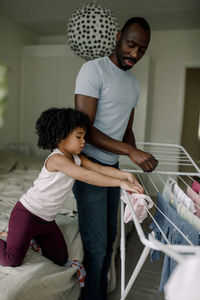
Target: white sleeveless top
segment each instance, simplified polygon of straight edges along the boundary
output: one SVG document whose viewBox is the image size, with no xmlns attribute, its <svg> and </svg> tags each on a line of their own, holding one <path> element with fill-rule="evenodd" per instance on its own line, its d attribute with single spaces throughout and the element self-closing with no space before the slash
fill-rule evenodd
<svg viewBox="0 0 200 300">
<path fill-rule="evenodd" d="M 59 171 L 55 172 L 51 172 L 47 170 L 45 165 L 48 158 L 53 155 L 58 153 L 64 155 L 60 150 L 56 148 L 46 159 L 43 167 L 37 179 L 32 183 L 34 184 L 20 199 L 21 204 L 32 213 L 47 221 L 53 221 L 60 210 L 63 204 L 67 199 L 72 189 L 74 182 L 74 178 L 70 177 L 63 173 Z M 80 166 L 81 162 L 80 158 L 76 155 L 72 155 L 76 164 Z"/>
</svg>

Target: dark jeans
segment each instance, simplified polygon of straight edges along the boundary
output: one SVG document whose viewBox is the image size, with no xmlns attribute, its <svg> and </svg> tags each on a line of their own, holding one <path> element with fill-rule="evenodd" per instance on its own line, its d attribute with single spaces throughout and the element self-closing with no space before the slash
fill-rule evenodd
<svg viewBox="0 0 200 300">
<path fill-rule="evenodd" d="M 64 265 L 67 261 L 68 256 L 66 244 L 63 236 L 57 224 L 53 221 L 49 222 L 42 219 L 33 214 L 26 209 L 21 203 L 22 202 L 18 202 L 15 206 L 12 211 L 9 222 L 7 241 L 0 239 L 0 264 L 4 266 L 18 266 L 22 263 L 25 256 L 29 247 L 31 239 L 33 239 L 41 246 L 42 254 L 46 257 L 51 260 L 55 263 L 59 265 Z"/>
<path fill-rule="evenodd" d="M 107 289 L 107 276 L 110 265 L 113 246 L 117 233 L 117 220 L 118 208 L 120 193 L 120 188 L 116 187 L 100 187 L 87 184 L 76 180 L 73 189 L 74 194 L 77 201 L 80 231 L 84 249 L 84 266 L 86 271 L 85 286 L 82 290 L 81 299 L 86 300 L 103 300 L 107 299 L 106 293 Z M 95 160 L 90 158 L 92 160 L 103 165 L 105 165 Z M 118 164 L 112 167 L 118 168 Z"/>
</svg>

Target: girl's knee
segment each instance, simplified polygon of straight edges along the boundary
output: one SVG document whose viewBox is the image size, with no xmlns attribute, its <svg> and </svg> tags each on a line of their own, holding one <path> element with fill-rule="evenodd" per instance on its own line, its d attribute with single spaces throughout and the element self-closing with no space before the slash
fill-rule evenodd
<svg viewBox="0 0 200 300">
<path fill-rule="evenodd" d="M 0 262 L 1 265 L 5 267 L 17 267 L 21 265 L 23 261 L 22 260 L 14 259 L 6 259 L 2 262 Z"/>
<path fill-rule="evenodd" d="M 55 257 L 52 257 L 46 256 L 49 260 L 54 261 L 52 262 L 60 266 L 63 266 L 67 263 L 68 259 L 68 254 L 62 254 L 64 255 L 59 255 Z"/>
</svg>

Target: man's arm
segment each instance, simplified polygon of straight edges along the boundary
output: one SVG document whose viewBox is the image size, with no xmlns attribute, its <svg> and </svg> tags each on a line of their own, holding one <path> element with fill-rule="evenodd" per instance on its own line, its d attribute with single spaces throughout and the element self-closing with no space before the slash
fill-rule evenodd
<svg viewBox="0 0 200 300">
<path fill-rule="evenodd" d="M 106 150 L 116 154 L 124 155 L 128 155 L 129 153 L 129 145 L 123 142 L 118 141 L 110 137 L 99 130 L 93 126 L 94 120 L 95 120 L 96 112 L 98 101 L 98 99 L 96 98 L 91 97 L 78 94 L 76 94 L 75 97 L 75 108 L 85 113 L 89 116 L 90 122 L 90 131 L 88 136 L 87 137 L 87 141 L 92 144 L 98 147 Z"/>
<path fill-rule="evenodd" d="M 75 94 L 75 108 L 85 113 L 89 116 L 91 127 L 90 125 L 90 130 L 87 141 L 96 146 L 116 154 L 128 156 L 132 161 L 142 168 L 143 171 L 147 172 L 151 172 L 157 165 L 157 161 L 152 155 L 140 150 L 136 148 L 134 135 L 132 130 L 132 126 L 134 117 L 134 109 L 130 116 L 126 131 L 122 142 L 116 140 L 108 136 L 93 126 L 96 114 L 98 99 L 96 98 L 83 95 L 79 94 Z"/>
<path fill-rule="evenodd" d="M 123 142 L 124 142 L 135 147 L 136 147 L 135 141 L 135 137 L 132 129 L 134 118 L 134 109 L 133 109 L 130 116 L 129 121 L 127 125 L 127 127 L 123 138 Z"/>
<path fill-rule="evenodd" d="M 150 154 L 139 149 L 137 149 L 135 141 L 135 137 L 132 129 L 134 118 L 134 109 L 133 109 L 130 116 L 124 136 L 123 141 L 124 142 L 131 146 L 131 149 L 129 155 L 128 155 L 131 160 L 136 164 L 145 172 L 149 172 L 153 171 L 156 167 L 158 163 L 158 161 Z"/>
</svg>

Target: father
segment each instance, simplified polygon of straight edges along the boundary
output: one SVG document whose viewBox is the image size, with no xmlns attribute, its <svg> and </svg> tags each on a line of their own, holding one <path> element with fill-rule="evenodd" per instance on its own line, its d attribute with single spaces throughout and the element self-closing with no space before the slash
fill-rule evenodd
<svg viewBox="0 0 200 300">
<path fill-rule="evenodd" d="M 128 20 L 116 37 L 116 44 L 115 48 L 109 57 L 103 57 L 87 62 L 81 67 L 76 81 L 75 96 L 75 107 L 88 115 L 91 123 L 91 127 L 88 136 L 87 143 L 83 151 L 91 160 L 103 165 L 112 166 L 118 168 L 118 159 L 119 155 L 126 155 L 145 172 L 151 172 L 157 165 L 158 161 L 150 154 L 140 150 L 136 147 L 134 135 L 132 128 L 135 108 L 137 104 L 140 92 L 139 82 L 130 70 L 143 56 L 148 47 L 150 39 L 150 29 L 149 25 L 145 19 L 139 17 L 135 17 Z M 82 300 L 103 300 L 107 299 L 106 293 L 107 287 L 107 274 L 110 266 L 113 244 L 115 240 L 117 232 L 117 217 L 120 194 L 119 188 L 96 187 L 82 182 L 76 181 L 73 190 L 77 201 L 80 231 L 85 252 L 84 265 L 87 272 L 85 286 L 82 290 Z"/>
</svg>

